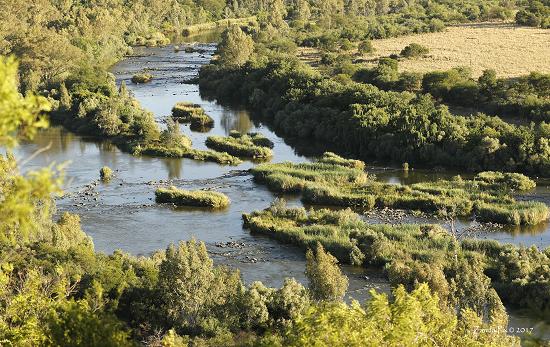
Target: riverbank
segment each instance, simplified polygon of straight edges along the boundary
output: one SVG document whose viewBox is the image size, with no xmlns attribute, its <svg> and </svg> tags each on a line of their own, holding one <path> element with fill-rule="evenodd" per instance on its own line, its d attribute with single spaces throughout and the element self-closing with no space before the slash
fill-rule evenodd
<svg viewBox="0 0 550 347">
<path fill-rule="evenodd" d="M 187 26 L 182 29 L 182 35 L 185 37 L 203 34 L 212 31 L 220 31 L 232 25 L 244 25 L 256 22 L 256 16 L 249 16 L 251 17 L 224 19 L 212 22 L 191 25 Z"/>
</svg>

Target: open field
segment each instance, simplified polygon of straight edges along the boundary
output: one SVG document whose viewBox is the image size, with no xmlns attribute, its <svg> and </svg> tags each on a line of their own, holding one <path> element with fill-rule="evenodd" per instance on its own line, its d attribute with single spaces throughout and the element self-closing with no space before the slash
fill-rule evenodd
<svg viewBox="0 0 550 347">
<path fill-rule="evenodd" d="M 507 23 L 479 23 L 450 27 L 442 32 L 407 36 L 381 40 L 374 40 L 373 45 L 376 50 L 373 56 L 364 57 L 367 60 L 372 61 L 379 57 L 397 54 L 406 46 L 411 43 L 417 43 L 429 48 L 430 52 L 426 57 L 401 60 L 398 68 L 403 71 L 423 72 L 437 70 L 443 70 L 459 66 L 471 67 L 474 77 L 479 76 L 484 69 L 492 68 L 496 70 L 498 77 L 513 77 L 527 74 L 532 71 L 550 72 L 550 30 L 527 27 L 522 27 Z"/>
</svg>

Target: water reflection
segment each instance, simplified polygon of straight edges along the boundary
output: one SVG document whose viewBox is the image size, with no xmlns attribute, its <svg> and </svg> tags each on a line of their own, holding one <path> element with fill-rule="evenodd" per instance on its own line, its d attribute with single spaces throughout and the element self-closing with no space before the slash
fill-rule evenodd
<svg viewBox="0 0 550 347">
<path fill-rule="evenodd" d="M 226 135 L 230 135 L 229 134 L 231 130 L 237 130 L 240 134 L 245 134 L 251 131 L 255 127 L 249 116 L 248 112 L 243 110 L 239 110 L 234 112 L 230 112 L 224 111 L 221 116 L 220 123 L 224 130 Z"/>
</svg>

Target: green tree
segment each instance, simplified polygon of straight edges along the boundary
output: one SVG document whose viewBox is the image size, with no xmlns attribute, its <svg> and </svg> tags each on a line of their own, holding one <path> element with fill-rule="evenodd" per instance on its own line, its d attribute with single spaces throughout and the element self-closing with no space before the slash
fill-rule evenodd
<svg viewBox="0 0 550 347">
<path fill-rule="evenodd" d="M 17 144 L 17 138 L 32 138 L 39 129 L 47 127 L 48 123 L 43 113 L 51 109 L 50 105 L 45 98 L 32 94 L 22 97 L 17 90 L 17 64 L 14 58 L 10 58 L 0 57 L 0 145 L 5 146 L 12 147 Z"/>
<path fill-rule="evenodd" d="M 374 48 L 371 41 L 369 40 L 363 40 L 365 41 L 361 41 L 358 46 L 358 52 L 361 54 L 369 54 L 374 52 Z"/>
<path fill-rule="evenodd" d="M 232 272 L 224 268 L 214 267 L 212 259 L 208 255 L 205 245 L 192 240 L 188 242 L 180 242 L 178 246 L 171 244 L 166 251 L 166 258 L 160 265 L 158 285 L 159 294 L 163 302 L 163 307 L 160 308 L 164 313 L 169 325 L 180 331 L 196 334 L 235 318 L 229 312 L 236 301 L 241 290 L 241 284 L 238 272 Z"/>
<path fill-rule="evenodd" d="M 241 66 L 248 61 L 254 50 L 254 42 L 251 37 L 243 32 L 239 26 L 233 25 L 224 32 L 222 36 L 222 39 L 218 47 L 219 59 L 220 63 L 225 66 Z"/>
<path fill-rule="evenodd" d="M 65 84 L 66 83 L 61 83 L 59 93 L 60 91 L 60 106 L 61 110 L 66 112 L 71 110 L 72 108 L 72 99 L 69 93 Z"/>
<path fill-rule="evenodd" d="M 343 303 L 334 303 L 312 306 L 285 332 L 281 345 L 288 346 L 308 346 L 327 347 L 344 346 L 349 347 L 358 346 L 458 346 L 483 345 L 502 346 L 519 345 L 518 338 L 490 332 L 484 333 L 481 329 L 488 327 L 473 311 L 464 311 L 464 318 L 459 320 L 454 311 L 441 307 L 437 295 L 432 295 L 427 284 L 421 284 L 409 294 L 401 285 L 394 292 L 394 299 L 390 301 L 387 295 L 371 291 L 371 299 L 362 307 L 355 301 L 349 306 Z"/>
<path fill-rule="evenodd" d="M 306 276 L 309 281 L 309 288 L 314 299 L 319 300 L 337 301 L 343 299 L 348 286 L 348 278 L 343 274 L 338 266 L 338 262 L 336 258 L 324 250 L 323 246 L 317 242 L 315 254 L 312 250 L 308 250 L 306 256 Z"/>
</svg>

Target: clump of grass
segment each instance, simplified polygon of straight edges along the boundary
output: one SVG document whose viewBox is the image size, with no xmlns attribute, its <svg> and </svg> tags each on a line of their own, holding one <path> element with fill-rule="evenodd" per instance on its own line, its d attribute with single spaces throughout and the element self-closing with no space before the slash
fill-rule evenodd
<svg viewBox="0 0 550 347">
<path fill-rule="evenodd" d="M 249 137 L 253 144 L 257 146 L 265 147 L 273 149 L 272 148 L 274 147 L 274 143 L 272 141 L 261 134 L 257 133 L 248 133 L 244 135 L 239 132 L 235 130 L 232 130 L 229 135 L 230 137 L 237 138 L 241 138 L 246 136 Z"/>
<path fill-rule="evenodd" d="M 154 77 L 152 74 L 148 73 L 137 73 L 139 74 L 135 74 L 131 79 L 132 83 L 139 84 L 146 83 L 150 82 L 153 78 Z"/>
<path fill-rule="evenodd" d="M 192 206 L 199 207 L 222 208 L 229 206 L 230 200 L 226 195 L 218 192 L 201 190 L 195 191 L 190 191 L 179 189 L 173 186 L 166 188 L 160 188 L 155 191 L 155 199 L 157 203 L 172 203 L 178 206 Z"/>
<path fill-rule="evenodd" d="M 536 187 L 536 182 L 531 179 L 523 174 L 515 173 L 506 173 L 491 171 L 478 173 L 475 177 L 475 180 L 484 186 L 494 189 L 508 189 L 514 191 L 525 191 L 533 189 Z"/>
<path fill-rule="evenodd" d="M 550 213 L 547 205 L 541 202 L 530 201 L 526 202 L 521 201 L 509 204 L 489 203 L 480 202 L 476 207 L 476 213 L 479 221 L 495 222 L 501 224 L 518 225 L 535 225 L 550 218 Z"/>
<path fill-rule="evenodd" d="M 261 146 L 255 144 L 251 136 L 247 135 L 242 135 L 238 137 L 231 136 L 227 137 L 217 136 L 209 136 L 206 141 L 206 145 L 210 148 L 228 153 L 235 156 L 249 158 L 270 158 L 273 154 L 270 148 Z"/>
<path fill-rule="evenodd" d="M 351 159 L 347 159 L 337 155 L 332 152 L 325 152 L 318 161 L 318 162 L 335 165 L 348 167 L 362 170 L 365 168 L 365 164 L 363 161 Z"/>
<path fill-rule="evenodd" d="M 212 128 L 214 125 L 214 120 L 208 115 L 205 112 L 200 105 L 189 102 L 177 102 L 172 109 L 172 117 L 179 122 L 184 123 L 190 123 L 192 129 L 200 130 L 206 128 Z"/>
<path fill-rule="evenodd" d="M 367 182 L 368 176 L 364 171 L 344 166 L 329 164 L 320 162 L 314 163 L 305 163 L 295 164 L 287 162 L 276 164 L 262 164 L 250 169 L 256 181 L 267 184 L 273 190 L 279 192 L 301 192 L 309 182 L 315 182 L 327 185 L 350 184 L 363 184 Z"/>
<path fill-rule="evenodd" d="M 113 176 L 113 171 L 109 167 L 105 166 L 101 168 L 99 172 L 100 176 L 100 179 L 105 182 L 110 181 Z"/>
<path fill-rule="evenodd" d="M 169 147 L 159 143 L 150 143 L 134 151 L 134 154 L 140 154 L 176 158 L 186 158 L 203 161 L 215 162 L 221 164 L 238 165 L 243 162 L 238 158 L 227 153 L 209 150 L 202 150 L 186 147 Z"/>
</svg>

